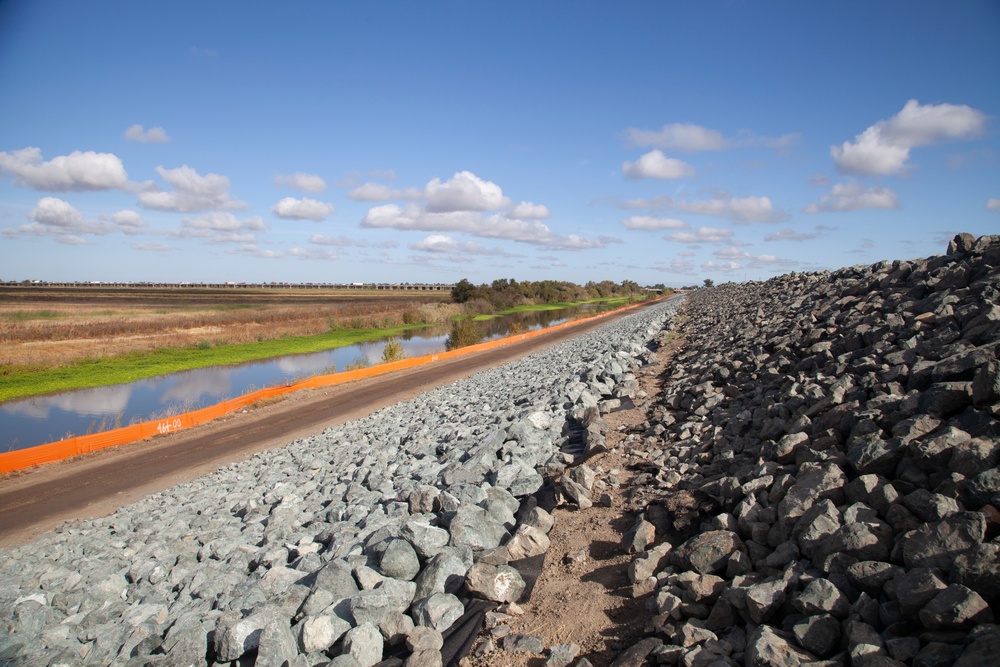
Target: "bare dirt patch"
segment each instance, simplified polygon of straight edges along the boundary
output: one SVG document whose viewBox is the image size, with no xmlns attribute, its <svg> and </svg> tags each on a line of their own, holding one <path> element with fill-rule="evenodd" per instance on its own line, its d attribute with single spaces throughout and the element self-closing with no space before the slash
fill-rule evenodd
<svg viewBox="0 0 1000 667">
<path fill-rule="evenodd" d="M 635 489 L 633 465 L 641 461 L 641 440 L 628 434 L 645 423 L 651 399 L 659 394 L 661 376 L 674 349 L 670 346 L 660 350 L 657 362 L 640 370 L 637 374 L 642 390 L 649 396 L 632 408 L 613 412 L 602 417 L 608 425 L 608 453 L 588 463 L 607 484 L 602 491 L 594 490 L 595 502 L 602 492 L 611 497 L 611 507 L 596 505 L 584 511 L 566 505 L 554 510 L 555 524 L 549 534 L 551 545 L 529 600 L 505 611 L 512 616 L 496 629 L 484 629 L 466 663 L 471 667 L 541 667 L 548 654 L 510 653 L 501 650 L 502 636 L 508 632 L 540 636 L 546 649 L 554 645 L 574 643 L 581 647 L 577 659 L 584 656 L 596 667 L 608 666 L 620 653 L 642 637 L 650 616 L 646 609 L 648 594 L 635 598 L 627 572 L 631 557 L 621 547 L 622 536 L 633 524 L 635 517 L 627 509 L 629 498 Z"/>
</svg>

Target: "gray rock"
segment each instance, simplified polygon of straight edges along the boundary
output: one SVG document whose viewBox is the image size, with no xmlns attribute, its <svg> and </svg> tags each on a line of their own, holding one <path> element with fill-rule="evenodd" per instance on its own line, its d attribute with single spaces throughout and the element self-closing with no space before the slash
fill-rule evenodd
<svg viewBox="0 0 1000 667">
<path fill-rule="evenodd" d="M 820 614 L 829 614 L 839 619 L 845 619 L 850 611 L 850 601 L 833 583 L 826 579 L 817 578 L 810 582 L 802 592 L 793 601 L 794 607 L 800 612 L 808 616 Z"/>
<path fill-rule="evenodd" d="M 531 509 L 525 516 L 521 523 L 524 526 L 536 528 L 546 534 L 548 534 L 554 524 L 554 519 L 550 513 L 541 508 L 536 506 Z"/>
<path fill-rule="evenodd" d="M 308 617 L 299 622 L 294 629 L 297 634 L 297 643 L 300 651 L 304 653 L 317 653 L 327 650 L 337 642 L 352 627 L 349 623 L 338 617 L 330 615 L 322 615 L 320 616 Z"/>
<path fill-rule="evenodd" d="M 411 514 L 428 514 L 437 510 L 440 506 L 439 495 L 440 497 L 440 490 L 434 486 L 426 485 L 420 485 L 412 490 L 408 498 L 409 506 L 409 510 Z"/>
<path fill-rule="evenodd" d="M 518 652 L 541 654 L 544 649 L 542 638 L 534 635 L 518 634 L 512 634 L 505 635 L 501 641 L 501 645 L 504 651 L 513 653 Z"/>
<path fill-rule="evenodd" d="M 412 653 L 406 660 L 402 667 L 442 667 L 443 663 L 443 657 L 441 651 L 437 649 L 420 649 Z"/>
<path fill-rule="evenodd" d="M 525 588 L 525 582 L 517 570 L 507 565 L 493 566 L 481 562 L 473 565 L 469 570 L 466 576 L 466 586 L 470 592 L 491 601 L 505 603 L 518 601 Z"/>
<path fill-rule="evenodd" d="M 587 509 L 593 506 L 593 502 L 591 500 L 587 489 L 567 476 L 563 476 L 560 480 L 560 485 L 563 491 L 569 499 L 581 509 Z"/>
<path fill-rule="evenodd" d="M 993 634 L 977 638 L 969 643 L 955 662 L 953 667 L 992 667 L 996 662 L 996 656 L 1000 654 L 1000 634 Z"/>
<path fill-rule="evenodd" d="M 294 659 L 298 653 L 297 641 L 286 619 L 276 619 L 265 625 L 259 637 L 257 655 L 254 667 L 282 667 Z"/>
<path fill-rule="evenodd" d="M 539 529 L 531 526 L 520 525 L 506 545 L 507 553 L 511 561 L 541 555 L 547 552 L 550 546 L 550 541 L 546 533 Z"/>
<path fill-rule="evenodd" d="M 640 514 L 636 519 L 631 528 L 623 535 L 622 542 L 622 548 L 628 553 L 640 553 L 644 551 L 654 542 L 656 535 L 656 530 L 654 525 L 650 522 L 646 520 L 644 514 Z"/>
<path fill-rule="evenodd" d="M 413 604 L 411 614 L 417 626 L 431 627 L 443 633 L 459 618 L 464 614 L 464 607 L 459 599 L 450 593 L 435 593 L 430 596 L 419 600 Z"/>
<path fill-rule="evenodd" d="M 688 540 L 673 552 L 675 560 L 684 568 L 694 570 L 702 574 L 712 574 L 725 571 L 731 555 L 738 551 L 745 552 L 746 548 L 742 541 L 737 534 L 730 531 L 709 531 Z"/>
<path fill-rule="evenodd" d="M 896 595 L 904 613 L 914 614 L 931 600 L 947 588 L 946 584 L 942 581 L 937 572 L 928 568 L 913 568 L 895 579 L 895 585 Z"/>
<path fill-rule="evenodd" d="M 918 529 L 906 539 L 903 545 L 903 557 L 907 567 L 934 567 L 945 570 L 949 569 L 957 555 L 964 550 L 972 548 L 982 543 L 985 536 L 985 518 L 981 513 L 971 512 L 958 512 L 936 522 L 928 524 Z"/>
<path fill-rule="evenodd" d="M 361 667 L 371 667 L 382 660 L 384 645 L 383 638 L 377 627 L 369 624 L 364 624 L 351 628 L 344 636 L 342 653 L 352 656 Z"/>
<path fill-rule="evenodd" d="M 414 627 L 409 633 L 406 638 L 406 647 L 412 651 L 425 650 L 440 650 L 443 646 L 444 639 L 440 631 L 430 627 Z"/>
<path fill-rule="evenodd" d="M 792 626 L 792 631 L 796 640 L 801 647 L 821 657 L 828 657 L 837 646 L 841 637 L 841 628 L 840 621 L 828 614 L 821 614 L 806 617 Z"/>
<path fill-rule="evenodd" d="M 417 585 L 415 596 L 418 599 L 427 597 L 435 593 L 453 593 L 458 591 L 464 583 L 468 567 L 457 555 L 447 552 L 442 552 L 432 558 L 415 580 Z"/>
<path fill-rule="evenodd" d="M 581 650 L 580 646 L 574 643 L 561 644 L 554 645 L 549 648 L 549 656 L 543 667 L 566 667 L 574 660 Z"/>
<path fill-rule="evenodd" d="M 506 528 L 484 509 L 476 506 L 463 506 L 458 509 L 449 526 L 450 538 L 450 545 L 465 545 L 475 549 L 487 549 L 499 546 L 503 540 L 509 537 Z"/>
<path fill-rule="evenodd" d="M 623 652 L 611 663 L 611 667 L 639 667 L 645 663 L 646 659 L 654 650 L 663 645 L 662 639 L 654 638 L 646 638 L 637 642 Z"/>
<path fill-rule="evenodd" d="M 920 610 L 919 617 L 922 624 L 929 629 L 950 629 L 963 627 L 981 623 L 991 623 L 993 619 L 993 614 L 985 600 L 974 591 L 959 584 L 952 584 L 939 593 Z"/>
<path fill-rule="evenodd" d="M 214 646 L 216 654 L 221 661 L 235 661 L 248 652 L 258 648 L 261 633 L 264 628 L 275 617 L 270 613 L 258 613 L 243 617 L 238 612 L 220 616 L 216 625 Z"/>
<path fill-rule="evenodd" d="M 963 584 L 978 593 L 992 605 L 1000 604 L 1000 545 L 993 543 L 986 543 L 959 553 L 955 558 L 950 573 L 955 583 Z"/>
<path fill-rule="evenodd" d="M 776 610 L 785 600 L 788 582 L 781 578 L 749 586 L 745 594 L 746 606 L 751 619 L 754 623 L 761 624 L 768 620 Z"/>
<path fill-rule="evenodd" d="M 760 625 L 750 633 L 747 642 L 745 664 L 752 667 L 800 667 L 817 660 L 816 656 L 800 648 L 794 644 L 791 636 L 766 625 Z"/>
<path fill-rule="evenodd" d="M 426 560 L 431 558 L 442 550 L 449 543 L 450 535 L 447 530 L 427 523 L 418 519 L 410 519 L 400 528 L 400 536 L 408 541 L 420 558 Z"/>
<path fill-rule="evenodd" d="M 380 573 L 390 578 L 408 581 L 412 580 L 420 572 L 420 563 L 416 552 L 411 544 L 406 539 L 390 539 L 380 544 L 376 549 L 377 568 Z"/>
</svg>

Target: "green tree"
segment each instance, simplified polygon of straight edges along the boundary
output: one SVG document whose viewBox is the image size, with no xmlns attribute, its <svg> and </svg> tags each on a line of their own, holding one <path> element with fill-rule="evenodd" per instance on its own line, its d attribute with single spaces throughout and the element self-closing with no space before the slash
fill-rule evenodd
<svg viewBox="0 0 1000 667">
<path fill-rule="evenodd" d="M 464 303 L 475 296 L 476 288 L 470 281 L 464 278 L 454 285 L 451 291 L 452 300 L 456 303 Z"/>
<path fill-rule="evenodd" d="M 705 288 L 710 288 L 714 286 L 714 282 L 711 278 L 707 278 L 703 281 Z"/>
</svg>

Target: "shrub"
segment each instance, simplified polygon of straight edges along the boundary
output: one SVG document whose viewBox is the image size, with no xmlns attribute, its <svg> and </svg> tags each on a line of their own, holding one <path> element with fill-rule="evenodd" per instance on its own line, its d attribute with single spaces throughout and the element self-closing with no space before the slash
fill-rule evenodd
<svg viewBox="0 0 1000 667">
<path fill-rule="evenodd" d="M 452 330 L 446 342 L 446 349 L 451 350 L 475 344 L 481 341 L 483 335 L 478 326 L 472 319 L 467 318 L 456 321 L 452 326 Z"/>
<path fill-rule="evenodd" d="M 386 343 L 383 351 L 382 358 L 382 363 L 389 363 L 402 360 L 405 356 L 402 344 L 393 338 L 390 338 Z"/>
<path fill-rule="evenodd" d="M 345 366 L 345 371 L 359 370 L 365 368 L 369 367 L 369 362 L 367 358 L 363 355 L 358 357 L 353 361 L 349 363 Z"/>
</svg>

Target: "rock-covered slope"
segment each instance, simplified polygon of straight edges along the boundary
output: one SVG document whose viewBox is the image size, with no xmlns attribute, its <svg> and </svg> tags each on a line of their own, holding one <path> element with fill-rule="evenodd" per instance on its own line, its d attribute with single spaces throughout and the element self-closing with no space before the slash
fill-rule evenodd
<svg viewBox="0 0 1000 667">
<path fill-rule="evenodd" d="M 1000 546 L 1000 238 L 959 235 L 942 255 L 923 260 L 887 262 L 823 273 L 785 275 L 762 283 L 724 285 L 690 295 L 680 328 L 686 348 L 675 358 L 642 443 L 654 479 L 634 494 L 633 505 L 657 537 L 636 560 L 644 563 L 635 588 L 650 595 L 651 629 L 641 653 L 658 663 L 691 665 L 956 665 L 967 667 L 1000 664 Z"/>
<path fill-rule="evenodd" d="M 646 345 L 678 308 L 678 299 L 647 308 L 574 340 L 273 451 L 155 495 L 104 518 L 66 526 L 29 545 L 0 551 L 0 665 L 146 665 L 369 666 L 396 652 L 411 665 L 442 664 L 442 634 L 467 611 L 457 593 L 467 592 L 499 602 L 517 599 L 525 582 L 506 562 L 545 552 L 551 516 L 520 502 L 543 486 L 543 473 L 560 470 L 571 457 L 559 450 L 567 443 L 570 422 L 600 404 L 606 409 L 639 389 L 632 369 L 650 354 Z M 600 432 L 589 432 L 587 443 L 597 444 Z"/>
</svg>

